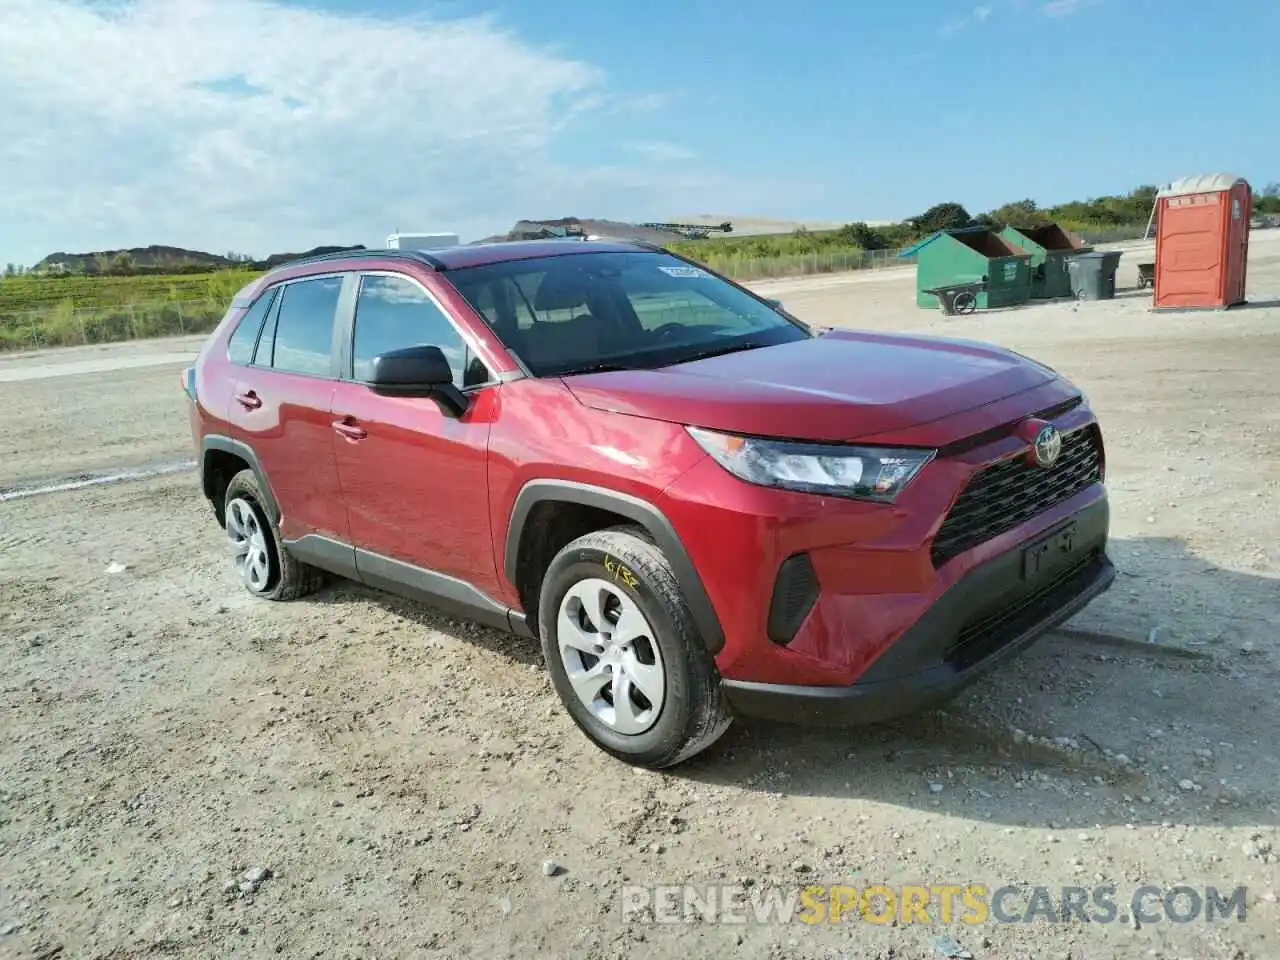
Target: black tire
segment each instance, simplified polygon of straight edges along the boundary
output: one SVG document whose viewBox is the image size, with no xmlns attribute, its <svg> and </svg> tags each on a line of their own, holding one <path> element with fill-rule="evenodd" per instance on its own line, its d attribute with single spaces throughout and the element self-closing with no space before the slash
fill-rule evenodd
<svg viewBox="0 0 1280 960">
<path fill-rule="evenodd" d="M 271 522 L 263 505 L 264 500 L 257 476 L 252 469 L 245 469 L 236 474 L 228 485 L 224 499 L 223 516 L 226 523 L 230 522 L 229 507 L 233 500 L 244 500 L 251 509 L 264 535 L 266 550 L 270 564 L 270 571 L 265 588 L 256 589 L 245 581 L 241 582 L 252 595 L 268 600 L 285 601 L 293 600 L 314 592 L 324 584 L 325 574 L 318 569 L 298 561 L 282 547 L 277 527 Z"/>
<path fill-rule="evenodd" d="M 961 293 L 956 298 L 954 305 L 955 312 L 961 315 L 973 314 L 977 307 L 977 299 L 975 295 L 970 293 Z"/>
<path fill-rule="evenodd" d="M 557 694 L 579 728 L 602 750 L 629 764 L 655 769 L 672 767 L 707 749 L 723 735 L 733 720 L 722 690 L 719 673 L 693 620 L 672 569 L 660 549 L 639 529 L 620 527 L 590 533 L 575 540 L 562 549 L 551 562 L 542 583 L 539 602 L 539 630 L 544 658 Z M 597 718 L 572 689 L 561 655 L 557 634 L 557 622 L 561 604 L 570 589 L 587 578 L 604 579 L 635 603 L 651 628 L 651 640 L 660 653 L 665 679 L 665 696 L 656 721 L 642 733 L 622 734 Z"/>
</svg>

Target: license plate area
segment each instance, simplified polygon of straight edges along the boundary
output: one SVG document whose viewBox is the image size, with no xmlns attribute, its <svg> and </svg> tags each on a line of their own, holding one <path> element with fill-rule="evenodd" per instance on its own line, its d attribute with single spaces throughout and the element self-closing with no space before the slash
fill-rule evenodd
<svg viewBox="0 0 1280 960">
<path fill-rule="evenodd" d="M 1023 549 L 1022 554 L 1022 576 L 1024 580 L 1034 579 L 1067 563 L 1076 546 L 1077 538 L 1077 523 L 1071 521 L 1042 536 Z"/>
</svg>

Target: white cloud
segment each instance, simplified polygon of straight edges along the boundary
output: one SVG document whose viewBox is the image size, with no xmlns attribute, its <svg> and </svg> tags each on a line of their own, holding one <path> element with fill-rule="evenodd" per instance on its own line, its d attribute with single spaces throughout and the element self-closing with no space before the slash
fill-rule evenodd
<svg viewBox="0 0 1280 960">
<path fill-rule="evenodd" d="M 944 37 L 951 36 L 974 24 L 982 23 L 991 17 L 994 12 L 994 7 L 984 3 L 973 8 L 964 14 L 943 22 L 937 29 L 938 35 Z"/>
<path fill-rule="evenodd" d="M 633 112 L 640 113 L 648 113 L 657 111 L 669 105 L 675 98 L 673 94 L 665 92 L 651 92 L 632 99 L 624 105 Z"/>
<path fill-rule="evenodd" d="M 1087 7 L 1095 5 L 1100 0 L 1051 0 L 1041 9 L 1045 15 L 1052 18 L 1059 18 L 1071 15 Z"/>
<path fill-rule="evenodd" d="M 552 157 L 554 141 L 573 125 L 593 122 L 604 110 L 655 113 L 665 101 L 661 92 L 624 100 L 611 92 L 602 71 L 589 64 L 533 48 L 489 18 L 449 21 L 344 16 L 258 0 L 0 0 L 0 246 L 29 260 L 54 250 L 160 243 L 263 254 L 322 243 L 378 243 L 391 229 L 447 229 L 478 236 L 524 216 L 637 215 L 694 197 L 719 180 L 637 168 L 563 166 Z"/>
<path fill-rule="evenodd" d="M 666 163 L 686 161 L 695 159 L 698 155 L 693 151 L 678 144 L 665 141 L 640 141 L 627 144 L 627 148 L 633 153 L 655 163 Z"/>
</svg>

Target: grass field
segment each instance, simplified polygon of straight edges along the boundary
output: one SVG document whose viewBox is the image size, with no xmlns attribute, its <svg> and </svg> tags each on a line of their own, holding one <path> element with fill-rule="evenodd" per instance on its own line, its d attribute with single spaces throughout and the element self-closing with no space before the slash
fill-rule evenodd
<svg viewBox="0 0 1280 960">
<path fill-rule="evenodd" d="M 0 278 L 0 350 L 87 344 L 212 330 L 234 294 L 259 273 L 252 270 L 223 270 L 202 274 L 44 277 L 27 275 Z M 848 228 L 835 231 L 799 231 L 793 234 L 706 239 L 671 243 L 671 249 L 738 281 L 750 281 L 906 265 L 895 257 L 902 240 L 901 229 L 879 239 L 875 246 L 889 245 L 892 249 L 866 250 L 849 240 L 859 234 Z M 1134 235 L 1133 228 L 1118 228 L 1116 237 L 1099 235 L 1086 237 L 1094 243 Z"/>
<path fill-rule="evenodd" d="M 894 224 L 849 223 L 837 229 L 798 229 L 788 232 L 675 241 L 670 249 L 738 281 L 749 281 L 905 265 L 894 253 L 921 237 L 949 226 L 980 223 L 990 226 L 1001 223 L 1032 225 L 1052 221 L 1097 245 L 1144 235 L 1157 188 L 1147 185 L 1121 195 L 1102 197 L 1040 209 L 1033 200 L 1019 200 L 974 218 L 959 202 L 937 203 L 919 216 Z M 234 293 L 257 274 L 253 271 L 232 269 L 203 274 L 43 277 L 22 275 L 0 278 L 0 350 L 89 343 L 202 331 L 215 325 Z M 1266 188 L 1255 201 L 1255 212 L 1280 212 L 1279 186 Z"/>
<path fill-rule="evenodd" d="M 133 304 L 214 299 L 228 299 L 257 274 L 251 271 L 228 270 L 204 274 L 124 276 L 118 277 L 73 276 L 69 277 L 7 277 L 0 281 L 0 317 L 35 311 L 48 310 L 67 303 L 74 309 L 95 310 Z"/>
<path fill-rule="evenodd" d="M 244 593 L 194 471 L 0 502 L 1 731 L 0 904 L 1 956 L 82 958 L 647 956 L 654 960 L 855 956 L 941 960 L 935 934 L 953 934 L 976 958 L 1277 958 L 1280 835 L 1280 487 L 1280 383 L 1273 371 L 1280 341 L 1280 238 L 1255 237 L 1248 275 L 1256 307 L 1217 315 L 1149 313 L 1149 295 L 1135 295 L 1137 254 L 1121 258 L 1120 298 L 946 317 L 914 305 L 912 271 L 884 271 L 875 282 L 788 282 L 786 307 L 813 324 L 984 340 L 1035 358 L 1077 382 L 1104 423 L 1114 589 L 939 711 L 856 731 L 739 721 L 711 753 L 674 772 L 633 776 L 581 736 L 548 682 L 537 644 L 342 580 L 296 603 L 263 603 Z M 199 348 L 194 339 L 1 360 L 0 492 L 191 459 L 192 439 L 179 373 Z M 1034 885 L 1113 883 L 1119 910 L 1142 883 L 1183 884 L 1175 923 L 1157 897 L 1141 896 L 1159 922 L 942 923 L 935 899 L 929 923 L 817 922 L 724 922 L 725 916 L 669 923 L 621 918 L 626 887 L 681 882 L 703 899 L 733 886 L 738 921 L 752 914 L 742 903 L 812 879 L 857 887 L 918 877 L 1011 886 L 1014 920 L 1027 911 Z M 1248 885 L 1248 923 L 1227 909 L 1190 918 L 1187 889 Z M 450 477 L 411 478 L 424 509 L 440 508 Z M 252 865 L 273 870 L 258 893 L 222 895 Z M 547 857 L 568 872 L 543 877 Z"/>
<path fill-rule="evenodd" d="M 86 344 L 207 331 L 221 318 L 232 296 L 259 273 L 245 270 L 224 270 L 206 274 L 54 277 L 23 276 L 0 278 L 0 351 Z M 893 263 L 886 251 L 866 252 L 815 233 L 811 238 L 785 237 L 754 238 L 725 242 L 704 241 L 672 245 L 681 252 L 724 274 L 742 280 L 857 270 Z"/>
<path fill-rule="evenodd" d="M 226 270 L 207 274 L 151 275 L 116 277 L 7 277 L 0 281 L 0 350 L 97 343 L 207 331 L 215 325 L 235 293 L 258 274 L 251 271 Z"/>
</svg>

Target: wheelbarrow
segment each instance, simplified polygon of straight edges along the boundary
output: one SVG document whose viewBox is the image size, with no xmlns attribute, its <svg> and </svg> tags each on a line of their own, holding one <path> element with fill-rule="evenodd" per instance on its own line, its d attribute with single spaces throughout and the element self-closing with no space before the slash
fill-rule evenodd
<svg viewBox="0 0 1280 960">
<path fill-rule="evenodd" d="M 1148 288 L 1153 286 L 1155 277 L 1155 263 L 1138 263 L 1138 288 L 1143 289 Z"/>
<path fill-rule="evenodd" d="M 978 294 L 985 291 L 988 282 L 984 279 L 941 286 L 924 290 L 921 292 L 937 297 L 943 316 L 970 314 L 976 311 Z"/>
</svg>

